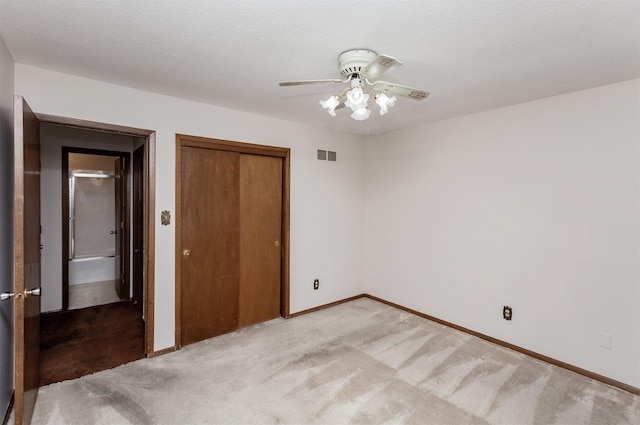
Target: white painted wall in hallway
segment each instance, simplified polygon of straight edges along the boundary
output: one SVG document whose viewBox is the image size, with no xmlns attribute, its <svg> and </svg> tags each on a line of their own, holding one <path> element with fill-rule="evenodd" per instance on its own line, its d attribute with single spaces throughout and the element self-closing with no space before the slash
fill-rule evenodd
<svg viewBox="0 0 640 425">
<path fill-rule="evenodd" d="M 42 229 L 41 240 L 43 247 L 41 254 L 42 285 L 41 308 L 42 312 L 59 311 L 62 307 L 62 152 L 62 146 L 125 152 L 133 152 L 133 137 L 107 133 L 89 131 L 47 124 L 43 124 L 41 128 L 41 221 Z M 94 269 L 95 281 L 112 279 L 104 278 L 104 271 Z M 74 284 L 74 270 L 78 267 L 71 262 L 70 267 L 70 285 Z"/>
</svg>

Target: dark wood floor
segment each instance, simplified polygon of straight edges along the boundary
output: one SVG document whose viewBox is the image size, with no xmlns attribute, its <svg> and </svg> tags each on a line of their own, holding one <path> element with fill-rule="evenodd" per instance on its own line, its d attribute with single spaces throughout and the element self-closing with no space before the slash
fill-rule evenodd
<svg viewBox="0 0 640 425">
<path fill-rule="evenodd" d="M 40 385 L 45 385 L 79 377 L 118 366 L 144 357 L 144 324 L 141 305 L 122 302 L 118 303 L 62 312 L 41 315 L 40 358 Z"/>
</svg>

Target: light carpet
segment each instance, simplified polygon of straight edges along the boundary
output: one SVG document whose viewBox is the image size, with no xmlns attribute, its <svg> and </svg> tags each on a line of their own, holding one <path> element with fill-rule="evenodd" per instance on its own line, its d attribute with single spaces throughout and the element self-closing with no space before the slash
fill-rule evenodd
<svg viewBox="0 0 640 425">
<path fill-rule="evenodd" d="M 170 354 L 137 361 L 106 371 L 41 388 L 32 424 L 438 424 L 600 424 L 640 424 L 640 397 L 372 300 L 363 298 L 288 320 L 276 319 L 189 346 Z"/>
</svg>

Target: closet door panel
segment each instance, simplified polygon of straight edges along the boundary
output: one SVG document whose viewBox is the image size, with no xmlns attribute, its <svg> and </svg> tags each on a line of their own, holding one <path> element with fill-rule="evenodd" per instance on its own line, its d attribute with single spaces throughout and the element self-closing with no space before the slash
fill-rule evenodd
<svg viewBox="0 0 640 425">
<path fill-rule="evenodd" d="M 282 232 L 282 159 L 277 157 L 243 154 L 240 158 L 240 269 L 239 326 L 245 326 L 275 318 L 280 316 L 280 311 Z"/>
<path fill-rule="evenodd" d="M 240 189 L 240 153 L 190 147 L 181 147 L 181 212 L 182 216 L 181 247 L 181 344 L 185 345 L 235 330 L 238 326 L 240 265 L 239 239 L 240 233 L 239 197 Z"/>
</svg>

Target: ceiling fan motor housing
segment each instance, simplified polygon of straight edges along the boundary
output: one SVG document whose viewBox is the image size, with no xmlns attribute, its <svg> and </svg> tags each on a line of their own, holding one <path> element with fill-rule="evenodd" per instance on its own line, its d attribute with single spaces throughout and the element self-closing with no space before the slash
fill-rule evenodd
<svg viewBox="0 0 640 425">
<path fill-rule="evenodd" d="M 343 76 L 348 77 L 355 74 L 359 75 L 362 70 L 374 60 L 378 57 L 377 53 L 373 51 L 365 49 L 356 49 L 343 52 L 339 57 L 339 64 L 340 70 Z"/>
</svg>

